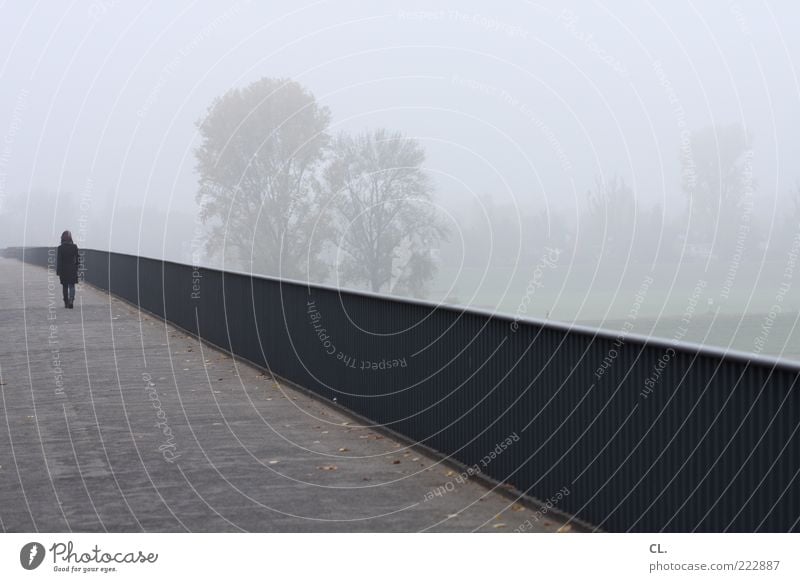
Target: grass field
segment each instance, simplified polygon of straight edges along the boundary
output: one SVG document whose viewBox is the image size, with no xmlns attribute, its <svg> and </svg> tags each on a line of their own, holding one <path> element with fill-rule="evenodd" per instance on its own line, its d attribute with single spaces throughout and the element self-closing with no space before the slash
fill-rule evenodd
<svg viewBox="0 0 800 582">
<path fill-rule="evenodd" d="M 738 264 L 696 261 L 682 264 L 662 264 L 655 267 L 639 264 L 560 265 L 536 269 L 537 265 L 517 267 L 492 265 L 487 270 L 446 267 L 440 272 L 431 298 L 522 316 L 545 318 L 618 330 L 629 320 L 634 326 L 634 333 L 673 339 L 683 325 L 688 330 L 680 335 L 682 340 L 738 350 L 800 359 L 800 326 L 797 321 L 800 310 L 800 280 L 794 281 L 794 274 L 784 261 Z"/>
</svg>

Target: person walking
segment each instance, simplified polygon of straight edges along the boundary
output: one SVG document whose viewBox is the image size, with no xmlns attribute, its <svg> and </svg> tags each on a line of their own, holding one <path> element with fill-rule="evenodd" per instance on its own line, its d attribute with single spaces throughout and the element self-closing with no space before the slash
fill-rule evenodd
<svg viewBox="0 0 800 582">
<path fill-rule="evenodd" d="M 59 276 L 62 287 L 64 303 L 66 308 L 72 309 L 75 295 L 75 285 L 78 280 L 78 266 L 79 260 L 78 247 L 73 243 L 71 232 L 66 229 L 61 236 L 61 243 L 57 250 L 56 273 Z"/>
</svg>

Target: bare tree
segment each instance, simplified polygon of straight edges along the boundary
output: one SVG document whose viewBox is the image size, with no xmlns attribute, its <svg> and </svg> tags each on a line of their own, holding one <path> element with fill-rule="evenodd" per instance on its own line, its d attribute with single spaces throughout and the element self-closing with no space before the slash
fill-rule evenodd
<svg viewBox="0 0 800 582">
<path fill-rule="evenodd" d="M 234 89 L 214 101 L 207 114 L 197 125 L 202 141 L 195 151 L 200 182 L 197 199 L 201 207 L 201 217 L 211 230 L 206 244 L 208 253 L 212 256 L 227 248 L 233 257 L 256 272 L 295 278 L 324 279 L 326 268 L 320 257 L 328 233 L 317 228 L 318 222 L 321 171 L 328 143 L 329 109 L 318 105 L 313 95 L 298 83 L 285 79 L 264 78 L 242 89 Z"/>
<path fill-rule="evenodd" d="M 711 126 L 692 132 L 689 142 L 690 150 L 682 150 L 682 188 L 692 208 L 692 229 L 690 235 L 696 242 L 709 242 L 721 225 L 723 232 L 735 229 L 735 223 L 742 211 L 745 195 L 755 187 L 752 177 L 752 138 L 740 124 L 723 126 Z"/>
<path fill-rule="evenodd" d="M 332 198 L 331 203 L 337 216 L 340 280 L 347 284 L 365 284 L 374 292 L 384 291 L 421 296 L 436 270 L 432 249 L 446 234 L 446 229 L 440 222 L 432 205 L 432 189 L 430 181 L 422 168 L 425 157 L 424 150 L 416 140 L 380 129 L 353 136 L 342 134 L 336 138 L 333 149 L 334 153 L 326 175 Z"/>
</svg>

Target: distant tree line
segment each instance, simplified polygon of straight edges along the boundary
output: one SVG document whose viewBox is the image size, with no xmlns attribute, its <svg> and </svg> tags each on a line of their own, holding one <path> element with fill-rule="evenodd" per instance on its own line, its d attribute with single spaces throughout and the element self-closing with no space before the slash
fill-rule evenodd
<svg viewBox="0 0 800 582">
<path fill-rule="evenodd" d="M 739 125 L 704 127 L 693 132 L 687 147 L 680 151 L 681 187 L 669 213 L 662 203 L 645 204 L 629 182 L 617 174 L 598 176 L 574 212 L 549 208 L 536 211 L 526 207 L 500 206 L 488 196 L 475 203 L 470 226 L 464 229 L 467 256 L 488 256 L 487 241 L 491 242 L 496 260 L 523 265 L 535 265 L 547 246 L 559 248 L 566 263 L 617 266 L 632 263 L 662 264 L 712 260 L 739 261 L 783 258 L 793 237 L 800 233 L 800 184 L 790 193 L 791 207 L 779 210 L 771 224 L 766 224 L 763 213 L 757 216 L 758 185 L 753 177 L 753 137 Z M 445 245 L 445 255 L 456 255 L 456 250 Z M 471 234 L 489 232 L 491 237 Z"/>
<path fill-rule="evenodd" d="M 289 79 L 264 78 L 246 87 L 231 90 L 215 100 L 197 126 L 201 140 L 196 152 L 199 187 L 197 198 L 207 230 L 205 249 L 210 258 L 220 258 L 228 265 L 258 273 L 421 297 L 426 296 L 441 264 L 457 265 L 467 256 L 467 265 L 485 264 L 493 268 L 534 265 L 546 248 L 559 248 L 565 263 L 620 266 L 629 263 L 676 263 L 705 260 L 745 260 L 781 255 L 800 226 L 800 185 L 794 194 L 795 206 L 770 225 L 760 225 L 753 213 L 757 189 L 752 170 L 752 136 L 739 125 L 709 127 L 694 131 L 678 152 L 684 210 L 667 212 L 662 204 L 643 204 L 631 184 L 618 174 L 598 177 L 574 213 L 541 209 L 503 207 L 489 196 L 461 209 L 466 216 L 457 240 L 452 240 L 434 205 L 434 185 L 424 170 L 425 152 L 418 140 L 381 127 L 356 134 L 330 132 L 331 114 L 305 87 Z"/>
</svg>

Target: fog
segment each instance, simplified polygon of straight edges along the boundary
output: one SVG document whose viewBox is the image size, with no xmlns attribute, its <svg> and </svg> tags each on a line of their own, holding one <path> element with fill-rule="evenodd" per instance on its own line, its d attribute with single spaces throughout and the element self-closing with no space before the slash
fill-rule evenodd
<svg viewBox="0 0 800 582">
<path fill-rule="evenodd" d="M 800 53 L 800 8 L 793 2 L 437 2 L 120 2 L 112 0 L 68 4 L 7 2 L 0 12 L 0 246 L 53 245 L 67 228 L 81 246 L 424 298 L 530 317 L 561 320 L 760 353 L 800 357 L 797 256 L 800 245 L 800 92 L 795 61 Z"/>
</svg>

